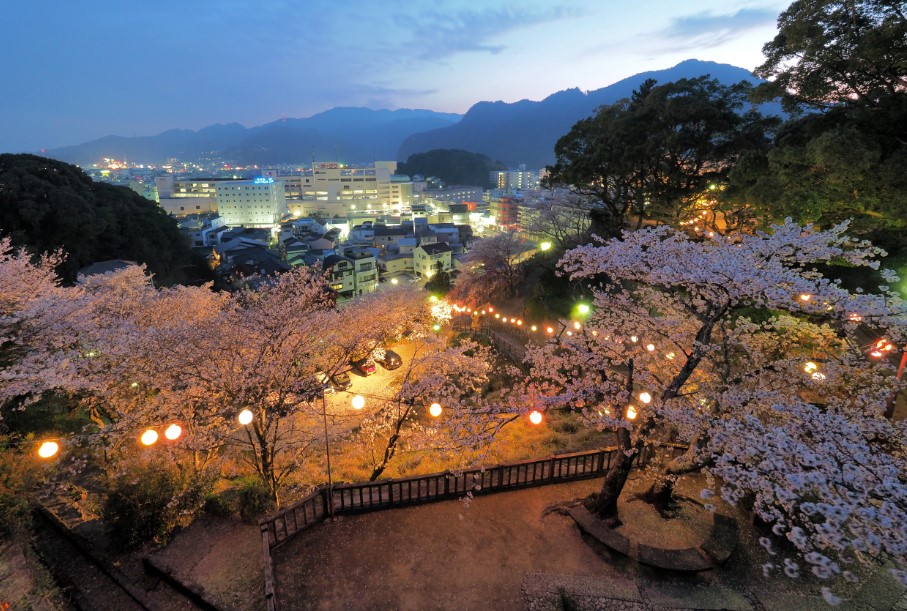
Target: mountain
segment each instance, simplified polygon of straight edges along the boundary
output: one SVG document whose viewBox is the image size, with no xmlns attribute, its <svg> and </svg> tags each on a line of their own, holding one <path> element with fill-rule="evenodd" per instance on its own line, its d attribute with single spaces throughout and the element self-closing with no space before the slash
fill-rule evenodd
<svg viewBox="0 0 907 611">
<path fill-rule="evenodd" d="M 409 136 L 403 143 L 396 157 L 399 161 L 408 159 L 410 155 L 436 149 L 460 149 L 479 153 L 502 161 L 513 168 L 522 163 L 533 170 L 554 162 L 554 147 L 557 140 L 568 132 L 577 121 L 592 115 L 599 106 L 611 104 L 628 97 L 647 79 L 654 79 L 662 84 L 684 78 L 692 78 L 708 74 L 727 85 L 744 80 L 754 83 L 762 82 L 745 69 L 725 64 L 695 60 L 686 60 L 669 69 L 640 73 L 603 88 L 585 93 L 577 89 L 570 89 L 553 94 L 541 101 L 522 100 L 514 103 L 494 102 L 480 102 L 471 107 L 458 123 L 438 129 Z M 781 114 L 780 106 L 775 103 L 759 106 L 763 113 Z"/>
<path fill-rule="evenodd" d="M 170 130 L 154 136 L 132 137 L 109 136 L 82 144 L 49 150 L 46 155 L 56 159 L 86 166 L 104 157 L 123 159 L 143 163 L 159 163 L 173 157 L 183 160 L 216 157 L 235 163 L 263 165 L 300 162 L 311 159 L 313 154 L 320 159 L 340 159 L 351 162 L 394 159 L 403 140 L 411 134 L 441 128 L 457 122 L 462 116 L 450 113 L 439 113 L 428 110 L 373 110 L 362 108 L 335 108 L 307 118 L 288 118 L 251 128 L 235 123 L 207 127 L 198 131 L 184 130 Z"/>
</svg>

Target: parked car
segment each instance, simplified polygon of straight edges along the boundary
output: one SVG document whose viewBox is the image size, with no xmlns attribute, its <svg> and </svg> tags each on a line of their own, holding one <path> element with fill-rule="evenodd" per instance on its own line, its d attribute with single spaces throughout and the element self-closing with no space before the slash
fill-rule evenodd
<svg viewBox="0 0 907 611">
<path fill-rule="evenodd" d="M 361 372 L 365 376 L 373 374 L 376 370 L 376 366 L 374 362 L 371 358 L 367 357 L 366 358 L 360 359 L 353 362 L 353 366 Z"/>
<path fill-rule="evenodd" d="M 402 364 L 402 359 L 397 353 L 391 350 L 385 350 L 384 355 L 381 359 L 376 359 L 378 363 L 388 370 L 393 370 L 399 368 Z"/>
<path fill-rule="evenodd" d="M 348 390 L 351 386 L 352 382 L 350 377 L 348 373 L 345 372 L 341 372 L 331 376 L 330 380 L 332 385 L 335 389 L 343 391 Z"/>
<path fill-rule="evenodd" d="M 319 381 L 321 385 L 321 392 L 330 394 L 334 392 L 335 388 L 332 381 L 326 373 L 320 371 L 316 373 L 316 377 Z"/>
</svg>

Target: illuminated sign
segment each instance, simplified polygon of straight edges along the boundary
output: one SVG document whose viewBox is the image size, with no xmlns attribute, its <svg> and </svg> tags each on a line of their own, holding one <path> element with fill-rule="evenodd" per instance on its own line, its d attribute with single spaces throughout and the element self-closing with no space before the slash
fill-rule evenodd
<svg viewBox="0 0 907 611">
<path fill-rule="evenodd" d="M 274 183 L 274 179 L 270 177 L 258 177 L 253 180 L 254 185 L 255 184 L 269 184 Z"/>
<path fill-rule="evenodd" d="M 336 163 L 318 163 L 314 165 L 316 170 L 335 169 L 339 169 L 340 164 Z"/>
</svg>

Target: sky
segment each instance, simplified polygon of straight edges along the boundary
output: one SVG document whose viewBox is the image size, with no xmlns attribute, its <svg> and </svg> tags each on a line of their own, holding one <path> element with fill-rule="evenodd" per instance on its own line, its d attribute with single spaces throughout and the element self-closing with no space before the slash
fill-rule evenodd
<svg viewBox="0 0 907 611">
<path fill-rule="evenodd" d="M 106 135 L 145 136 L 176 128 L 196 130 L 217 123 L 237 122 L 249 127 L 288 117 L 306 117 L 339 105 L 378 109 L 421 108 L 462 114 L 479 101 L 539 100 L 565 88 L 598 89 L 639 72 L 667 68 L 692 57 L 753 69 L 763 61 L 761 47 L 775 36 L 777 17 L 789 1 L 694 0 L 581 1 L 505 0 L 460 1 L 432 0 L 167 0 L 112 2 L 97 0 L 2 0 L 3 16 L 0 20 L 0 56 L 5 59 L 0 78 L 0 152 L 33 152 L 95 139 Z"/>
</svg>

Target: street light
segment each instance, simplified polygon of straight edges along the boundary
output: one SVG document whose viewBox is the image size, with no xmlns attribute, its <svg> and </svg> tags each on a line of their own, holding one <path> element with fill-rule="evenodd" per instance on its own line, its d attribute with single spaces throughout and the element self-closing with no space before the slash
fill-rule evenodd
<svg viewBox="0 0 907 611">
<path fill-rule="evenodd" d="M 248 425 L 253 421 L 254 415 L 252 411 L 248 409 L 244 409 L 239 413 L 238 418 L 239 423 L 244 426 Z"/>
<path fill-rule="evenodd" d="M 539 425 L 542 422 L 543 418 L 542 414 L 538 410 L 534 410 L 530 413 L 529 418 L 530 422 L 535 425 Z"/>
<path fill-rule="evenodd" d="M 45 441 L 39 446 L 38 453 L 39 457 L 47 459 L 52 457 L 57 454 L 59 450 L 59 446 L 56 442 L 52 441 Z"/>
<path fill-rule="evenodd" d="M 436 418 L 441 415 L 442 411 L 442 406 L 438 403 L 432 403 L 429 408 L 429 412 L 431 416 Z"/>
<path fill-rule="evenodd" d="M 544 242 L 540 243 L 540 250 L 544 252 L 549 250 L 552 248 L 552 244 L 549 240 Z"/>
</svg>

